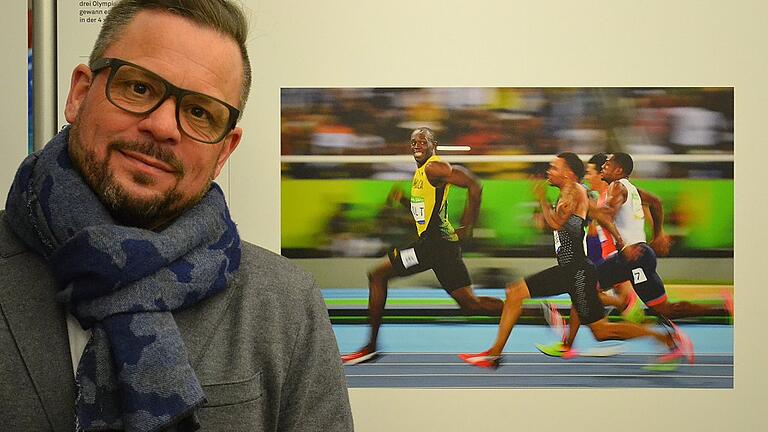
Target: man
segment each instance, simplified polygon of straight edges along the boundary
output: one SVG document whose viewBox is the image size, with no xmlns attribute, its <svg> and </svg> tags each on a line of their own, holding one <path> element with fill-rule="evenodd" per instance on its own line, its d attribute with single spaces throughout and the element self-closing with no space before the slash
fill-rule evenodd
<svg viewBox="0 0 768 432">
<path fill-rule="evenodd" d="M 575 313 L 584 324 L 589 326 L 595 338 L 600 341 L 614 339 L 623 340 L 641 337 L 652 337 L 669 348 L 675 356 L 683 356 L 692 351 L 688 337 L 680 332 L 673 335 L 658 333 L 634 323 L 611 323 L 604 315 L 603 307 L 598 298 L 596 287 L 596 270 L 585 254 L 583 246 L 586 218 L 589 206 L 586 190 L 579 182 L 584 173 L 584 165 L 575 153 L 560 153 L 550 164 L 547 174 L 548 182 L 561 190 L 556 207 L 552 208 L 547 201 L 543 184 L 539 184 L 535 190 L 545 223 L 553 230 L 557 265 L 526 278 L 509 284 L 506 290 L 506 297 L 495 344 L 488 350 L 478 354 L 459 354 L 460 358 L 466 362 L 478 367 L 498 367 L 503 349 L 522 310 L 523 301 L 529 298 L 553 296 L 567 292 L 570 296 Z M 620 250 L 623 245 L 622 239 L 609 222 L 604 224 L 614 236 Z M 633 250 L 629 249 L 625 258 L 634 259 Z"/>
<path fill-rule="evenodd" d="M 637 300 L 637 295 L 628 281 L 622 281 L 611 287 L 601 287 L 601 290 L 607 290 L 613 288 L 614 295 L 610 295 L 602 291 L 598 292 L 601 302 L 607 306 L 612 306 L 619 310 L 624 318 L 634 322 L 640 322 L 644 315 L 642 308 Z M 587 241 L 587 252 L 594 264 L 598 265 L 609 257 L 618 253 L 613 237 L 596 221 L 591 221 Z M 594 200 L 595 205 L 600 206 L 604 204 L 608 194 L 608 184 L 603 179 L 601 173 L 603 166 L 608 157 L 605 153 L 596 153 L 587 161 L 584 179 L 591 190 L 595 193 Z M 638 189 L 643 202 L 643 212 L 649 211 L 658 215 L 658 209 L 661 205 L 660 201 L 653 195 Z M 668 238 L 663 232 L 662 224 L 655 224 L 653 228 L 655 237 L 660 240 L 666 240 L 667 250 L 669 243 Z M 590 237 L 598 239 L 597 251 L 590 251 Z M 650 217 L 645 220 L 654 221 Z"/>
<path fill-rule="evenodd" d="M 79 64 L 73 72 L 65 113 L 69 124 L 42 151 L 27 157 L 18 171 L 0 219 L 0 409 L 4 430 L 127 430 L 131 431 L 252 430 L 309 431 L 352 430 L 352 421 L 338 351 L 322 299 L 311 278 L 272 253 L 240 240 L 220 188 L 212 182 L 240 141 L 243 131 L 235 125 L 250 88 L 250 67 L 246 49 L 247 25 L 241 10 L 228 0 L 126 0 L 116 3 L 107 16 L 87 66 Z"/>
<path fill-rule="evenodd" d="M 654 238 L 650 245 L 646 244 L 642 203 L 649 200 L 648 194 L 636 188 L 628 179 L 633 169 L 633 161 L 630 155 L 625 153 L 614 153 L 605 163 L 602 168 L 602 178 L 609 183 L 606 202 L 594 210 L 612 219 L 628 246 L 633 246 L 643 251 L 637 262 L 628 262 L 617 256 L 608 258 L 597 267 L 601 286 L 611 286 L 616 283 L 628 280 L 644 303 L 664 317 L 671 319 L 694 316 L 711 315 L 714 311 L 713 307 L 684 302 L 668 302 L 663 282 L 656 271 L 656 251 L 665 256 L 669 248 L 669 237 L 660 232 L 663 221 L 663 215 L 660 205 L 651 206 L 651 215 L 654 220 Z"/>
<path fill-rule="evenodd" d="M 419 237 L 414 243 L 405 248 L 394 248 L 388 254 L 388 259 L 369 272 L 369 321 L 371 329 L 369 342 L 359 351 L 342 357 L 343 364 L 352 365 L 372 360 L 377 356 L 377 339 L 387 296 L 388 281 L 394 278 L 411 275 L 432 269 L 443 287 L 459 305 L 464 314 L 500 315 L 504 303 L 498 298 L 476 296 L 471 286 L 469 274 L 461 256 L 460 241 L 471 237 L 473 227 L 479 213 L 482 188 L 478 180 L 467 170 L 459 166 L 453 166 L 441 160 L 436 153 L 437 142 L 434 132 L 426 126 L 413 131 L 410 138 L 411 148 L 417 167 L 412 183 L 410 200 L 396 189 L 388 199 L 400 202 L 410 209 L 413 215 Z M 455 230 L 447 218 L 447 199 L 451 185 L 466 188 L 468 192 L 468 199 L 460 222 L 461 226 Z"/>
</svg>

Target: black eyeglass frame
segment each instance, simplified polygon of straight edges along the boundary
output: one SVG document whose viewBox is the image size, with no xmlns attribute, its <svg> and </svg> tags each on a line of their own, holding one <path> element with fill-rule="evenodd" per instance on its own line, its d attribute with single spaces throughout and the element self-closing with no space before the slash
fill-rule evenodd
<svg viewBox="0 0 768 432">
<path fill-rule="evenodd" d="M 110 68 L 110 72 L 105 87 L 105 94 L 108 100 L 116 107 L 127 112 L 139 115 L 145 115 L 151 113 L 161 105 L 171 96 L 175 97 L 176 101 L 175 113 L 177 125 L 182 132 L 190 138 L 196 141 L 208 144 L 216 144 L 225 138 L 235 127 L 240 114 L 240 110 L 221 100 L 212 96 L 197 92 L 180 88 L 174 85 L 164 78 L 157 74 L 145 68 L 127 61 L 115 58 L 101 58 L 93 63 L 91 70 L 94 76 L 104 69 Z M 165 85 L 165 93 L 154 106 L 142 112 L 131 111 L 119 105 L 112 100 L 109 89 L 113 79 L 118 69 L 123 65 L 127 65 L 140 70 L 156 78 Z M 229 121 L 227 126 L 222 133 L 216 140 L 208 141 L 196 138 L 187 133 L 181 125 L 179 116 L 181 104 L 179 102 L 184 96 L 190 94 L 204 96 L 214 100 L 224 105 L 229 111 Z"/>
</svg>

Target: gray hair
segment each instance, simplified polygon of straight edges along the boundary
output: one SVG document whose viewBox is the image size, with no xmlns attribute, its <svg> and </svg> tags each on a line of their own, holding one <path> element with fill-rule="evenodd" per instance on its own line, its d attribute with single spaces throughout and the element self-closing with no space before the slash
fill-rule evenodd
<svg viewBox="0 0 768 432">
<path fill-rule="evenodd" d="M 251 67 L 246 46 L 246 42 L 248 31 L 248 24 L 241 7 L 230 0 L 121 0 L 112 7 L 105 19 L 102 27 L 89 58 L 89 65 L 93 67 L 94 62 L 102 58 L 106 49 L 119 38 L 123 30 L 139 12 L 146 10 L 160 10 L 187 18 L 202 26 L 211 28 L 233 39 L 238 45 L 243 63 L 243 79 L 241 90 L 239 107 L 242 112 L 249 94 L 251 83 Z"/>
</svg>

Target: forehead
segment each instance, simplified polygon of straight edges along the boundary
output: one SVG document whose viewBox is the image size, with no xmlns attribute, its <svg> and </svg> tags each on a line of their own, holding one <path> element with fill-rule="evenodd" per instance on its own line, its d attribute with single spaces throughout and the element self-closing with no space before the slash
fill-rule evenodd
<svg viewBox="0 0 768 432">
<path fill-rule="evenodd" d="M 561 170 L 564 169 L 566 164 L 564 159 L 560 158 L 561 157 L 556 157 L 550 162 L 550 166 Z"/>
<path fill-rule="evenodd" d="M 431 137 L 430 136 L 428 132 L 424 131 L 414 131 L 411 135 L 411 140 L 414 141 L 429 141 Z"/>
<path fill-rule="evenodd" d="M 243 78 L 243 66 L 239 49 L 235 41 L 211 28 L 204 27 L 186 18 L 162 11 L 148 10 L 139 13 L 127 24 L 118 37 L 105 51 L 104 56 L 118 58 L 140 65 L 162 76 L 177 86 L 210 95 L 226 101 L 233 105 L 238 106 Z"/>
</svg>

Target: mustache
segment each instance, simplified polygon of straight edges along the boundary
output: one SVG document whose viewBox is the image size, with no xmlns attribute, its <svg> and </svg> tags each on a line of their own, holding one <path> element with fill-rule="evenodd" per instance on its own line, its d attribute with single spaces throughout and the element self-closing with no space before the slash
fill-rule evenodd
<svg viewBox="0 0 768 432">
<path fill-rule="evenodd" d="M 126 150 L 142 154 L 159 160 L 169 165 L 174 171 L 174 175 L 178 178 L 183 177 L 185 170 L 182 162 L 169 150 L 150 141 L 134 141 L 116 140 L 109 143 L 108 150 L 115 151 Z"/>
</svg>

